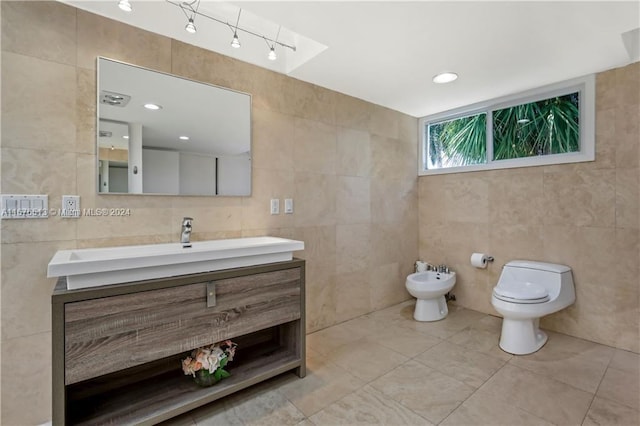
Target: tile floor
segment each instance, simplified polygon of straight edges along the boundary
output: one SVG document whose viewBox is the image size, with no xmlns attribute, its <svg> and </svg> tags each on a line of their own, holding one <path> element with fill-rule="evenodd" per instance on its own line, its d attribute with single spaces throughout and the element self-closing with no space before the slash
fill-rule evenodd
<svg viewBox="0 0 640 426">
<path fill-rule="evenodd" d="M 412 319 L 414 302 L 410 301 L 307 335 L 307 377 L 301 380 L 290 372 L 174 419 L 166 424 L 176 425 L 447 425 L 640 425 L 640 355 L 549 331 L 549 341 L 539 352 L 526 356 L 511 356 L 498 348 L 501 319 L 466 309 L 453 307 L 445 320 L 432 323 L 419 323 Z"/>
</svg>

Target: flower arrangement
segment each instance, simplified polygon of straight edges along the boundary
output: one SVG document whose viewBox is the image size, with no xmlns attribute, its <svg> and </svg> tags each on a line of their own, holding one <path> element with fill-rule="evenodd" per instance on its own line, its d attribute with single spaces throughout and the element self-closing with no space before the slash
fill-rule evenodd
<svg viewBox="0 0 640 426">
<path fill-rule="evenodd" d="M 237 344 L 229 340 L 226 340 L 209 346 L 198 348 L 192 351 L 191 355 L 182 361 L 182 368 L 185 375 L 192 375 L 199 386 L 210 386 L 221 380 L 230 376 L 230 373 L 224 369 L 228 362 L 233 361 Z"/>
</svg>

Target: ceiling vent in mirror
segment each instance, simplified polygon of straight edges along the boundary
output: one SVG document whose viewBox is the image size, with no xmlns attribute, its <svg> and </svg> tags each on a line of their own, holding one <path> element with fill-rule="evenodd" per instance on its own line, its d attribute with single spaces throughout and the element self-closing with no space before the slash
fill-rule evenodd
<svg viewBox="0 0 640 426">
<path fill-rule="evenodd" d="M 124 107 L 130 102 L 131 96 L 103 90 L 100 93 L 100 103 L 103 104 L 119 107 Z"/>
<path fill-rule="evenodd" d="M 101 137 L 105 137 L 109 138 L 113 136 L 112 135 L 113 133 L 111 131 L 99 130 L 99 136 Z"/>
</svg>

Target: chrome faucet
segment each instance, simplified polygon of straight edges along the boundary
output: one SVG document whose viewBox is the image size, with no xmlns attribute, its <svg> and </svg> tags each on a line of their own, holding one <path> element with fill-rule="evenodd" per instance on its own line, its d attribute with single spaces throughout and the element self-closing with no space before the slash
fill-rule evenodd
<svg viewBox="0 0 640 426">
<path fill-rule="evenodd" d="M 192 224 L 193 218 L 188 217 L 184 217 L 182 222 L 181 239 L 181 243 L 183 246 L 183 248 L 189 248 L 192 246 L 190 241 L 190 237 L 192 229 Z"/>
</svg>

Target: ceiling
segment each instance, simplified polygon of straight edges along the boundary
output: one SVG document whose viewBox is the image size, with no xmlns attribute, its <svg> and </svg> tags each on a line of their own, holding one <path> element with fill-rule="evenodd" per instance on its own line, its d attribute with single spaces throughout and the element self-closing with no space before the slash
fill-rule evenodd
<svg viewBox="0 0 640 426">
<path fill-rule="evenodd" d="M 246 38 L 241 49 L 230 48 L 231 34 L 226 26 L 211 22 L 223 32 L 220 37 L 206 36 L 203 19 L 195 36 L 184 31 L 185 17 L 177 7 L 162 1 L 131 1 L 135 12 L 127 14 L 119 10 L 115 0 L 107 2 L 93 1 L 69 1 L 75 6 L 277 71 L 305 81 L 419 117 L 568 79 L 617 67 L 639 60 L 640 1 L 566 2 L 458 2 L 383 2 L 329 2 L 289 1 L 285 2 L 243 1 L 228 3 L 203 1 L 201 6 L 212 13 L 219 7 L 231 17 L 239 7 L 249 16 L 257 17 L 254 23 L 261 31 L 271 35 L 281 24 L 290 41 L 296 44 L 297 52 L 286 52 L 273 62 L 266 60 L 267 48 L 263 40 Z M 457 81 L 443 85 L 434 84 L 431 77 L 443 71 L 454 71 L 460 76 Z"/>
</svg>

